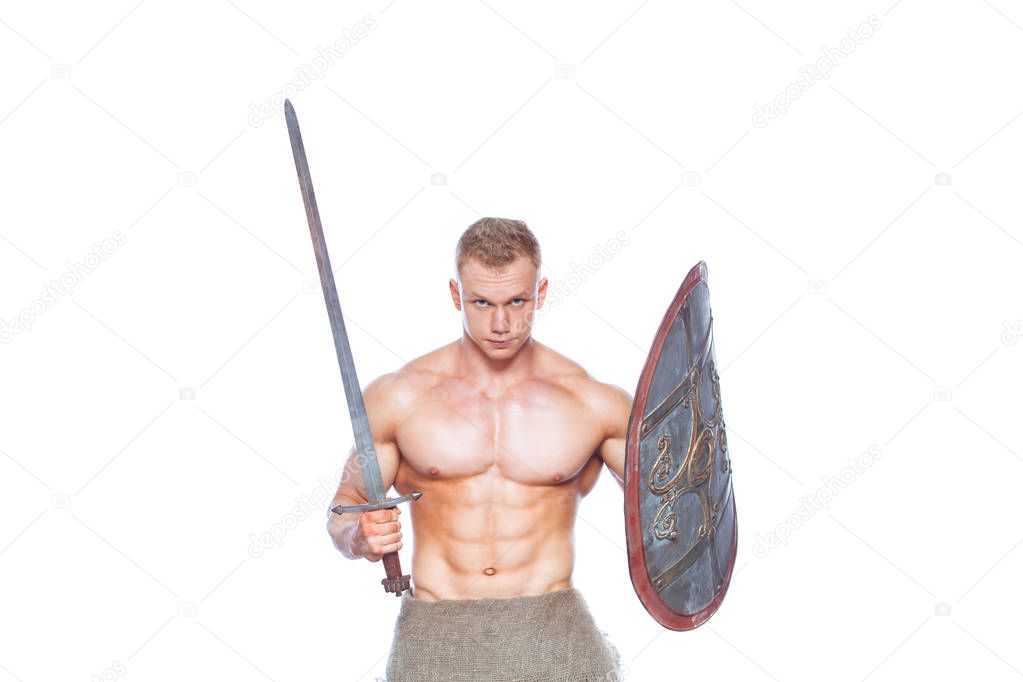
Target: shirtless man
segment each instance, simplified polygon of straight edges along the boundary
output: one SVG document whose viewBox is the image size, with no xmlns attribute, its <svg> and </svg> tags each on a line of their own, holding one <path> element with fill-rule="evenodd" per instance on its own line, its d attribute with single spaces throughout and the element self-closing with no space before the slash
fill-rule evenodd
<svg viewBox="0 0 1023 682">
<path fill-rule="evenodd" d="M 403 494 L 419 490 L 423 497 L 410 507 L 414 542 L 411 572 L 414 590 L 404 595 L 388 666 L 388 680 L 504 679 L 533 673 L 523 659 L 559 660 L 571 679 L 617 680 L 617 651 L 601 636 L 571 580 L 574 560 L 574 523 L 579 502 L 594 486 L 604 463 L 623 486 L 626 430 L 633 402 L 627 391 L 595 381 L 581 366 L 531 337 L 534 314 L 544 303 L 548 281 L 539 277 L 540 249 L 530 229 L 520 221 L 484 217 L 464 231 L 456 251 L 456 278 L 448 282 L 453 304 L 462 313 L 462 337 L 372 381 L 363 394 L 384 484 Z M 329 516 L 328 530 L 337 549 L 347 557 L 379 561 L 383 554 L 402 548 L 401 511 L 397 509 Z M 331 506 L 367 503 L 354 448 Z M 477 642 L 466 633 L 465 618 L 522 621 Z M 544 649 L 537 650 L 535 631 L 544 626 Z M 552 679 L 563 671 L 550 669 Z"/>
</svg>

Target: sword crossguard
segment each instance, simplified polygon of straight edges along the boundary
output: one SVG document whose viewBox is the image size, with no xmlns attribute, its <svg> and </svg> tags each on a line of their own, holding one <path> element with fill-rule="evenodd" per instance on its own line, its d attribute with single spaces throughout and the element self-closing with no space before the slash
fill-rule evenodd
<svg viewBox="0 0 1023 682">
<path fill-rule="evenodd" d="M 402 573 L 398 551 L 394 551 L 386 554 L 382 557 L 387 577 L 380 580 L 386 592 L 391 593 L 400 598 L 403 592 L 411 590 L 411 576 Z M 331 508 L 331 512 L 338 514 L 353 513 L 393 508 L 404 502 L 413 502 L 419 499 L 422 495 L 418 490 L 401 497 L 372 503 L 345 506 L 339 505 Z"/>
<path fill-rule="evenodd" d="M 419 499 L 422 495 L 420 491 L 415 491 L 407 495 L 397 498 L 370 503 L 344 506 L 340 505 L 331 508 L 331 512 L 336 514 L 355 513 L 393 508 L 404 502 L 413 502 Z"/>
</svg>

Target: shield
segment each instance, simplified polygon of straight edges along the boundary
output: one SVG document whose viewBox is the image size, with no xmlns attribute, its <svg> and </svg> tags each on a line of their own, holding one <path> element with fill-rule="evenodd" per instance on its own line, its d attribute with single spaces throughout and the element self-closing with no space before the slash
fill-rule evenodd
<svg viewBox="0 0 1023 682">
<path fill-rule="evenodd" d="M 690 630 L 707 621 L 718 610 L 729 584 L 737 550 L 737 528 L 729 457 L 722 413 L 719 379 L 715 362 L 706 264 L 701 261 L 689 272 L 663 318 L 637 386 L 627 434 L 625 477 L 625 513 L 630 572 L 635 590 L 646 609 L 662 626 L 674 630 Z"/>
</svg>

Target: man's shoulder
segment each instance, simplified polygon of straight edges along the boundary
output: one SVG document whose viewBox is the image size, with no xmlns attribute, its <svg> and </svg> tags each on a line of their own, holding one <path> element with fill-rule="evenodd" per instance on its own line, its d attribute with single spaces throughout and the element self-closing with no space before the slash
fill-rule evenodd
<svg viewBox="0 0 1023 682">
<path fill-rule="evenodd" d="M 446 345 L 413 359 L 394 371 L 380 375 L 367 387 L 367 391 L 371 390 L 389 402 L 400 404 L 417 401 L 442 381 L 443 369 L 449 346 Z"/>
<path fill-rule="evenodd" d="M 628 392 L 613 384 L 601 382 L 592 376 L 582 365 L 547 346 L 542 346 L 545 357 L 546 379 L 557 384 L 572 393 L 591 408 L 602 412 L 607 411 L 614 412 L 626 404 L 631 408 L 632 398 Z"/>
</svg>

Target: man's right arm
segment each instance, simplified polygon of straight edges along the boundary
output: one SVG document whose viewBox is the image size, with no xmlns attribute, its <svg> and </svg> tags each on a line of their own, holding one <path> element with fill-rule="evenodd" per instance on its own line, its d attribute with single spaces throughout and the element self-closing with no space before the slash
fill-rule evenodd
<svg viewBox="0 0 1023 682">
<path fill-rule="evenodd" d="M 327 529 L 337 549 L 349 559 L 364 558 L 377 562 L 384 554 L 401 549 L 400 509 L 394 508 L 369 512 L 338 514 L 328 511 Z M 403 419 L 403 402 L 400 398 L 400 376 L 396 373 L 382 375 L 367 386 L 363 394 L 368 419 L 385 491 L 389 490 L 395 480 L 400 458 L 395 436 L 396 428 Z M 363 456 L 353 447 L 345 464 L 338 489 L 330 506 L 363 504 L 368 502 L 361 469 Z"/>
</svg>

